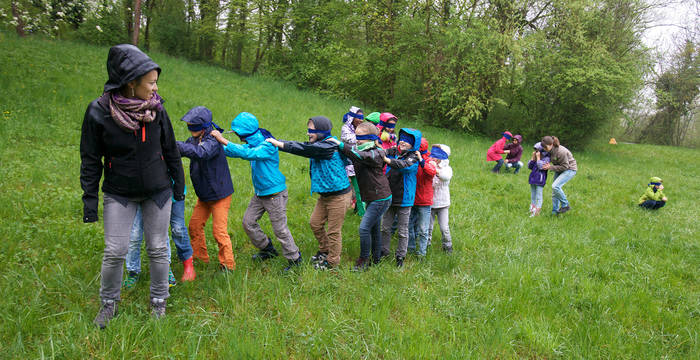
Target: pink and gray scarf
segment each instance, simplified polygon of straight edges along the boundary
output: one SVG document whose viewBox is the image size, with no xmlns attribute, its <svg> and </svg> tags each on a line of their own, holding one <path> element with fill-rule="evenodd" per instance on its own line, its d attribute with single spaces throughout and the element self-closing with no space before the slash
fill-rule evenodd
<svg viewBox="0 0 700 360">
<path fill-rule="evenodd" d="M 141 126 L 138 122 L 151 122 L 155 119 L 157 111 L 163 111 L 162 99 L 155 91 L 153 95 L 149 100 L 144 100 L 136 98 L 127 98 L 116 92 L 112 92 L 110 96 L 110 110 L 112 117 L 117 125 L 125 131 L 133 131 L 138 130 Z"/>
</svg>

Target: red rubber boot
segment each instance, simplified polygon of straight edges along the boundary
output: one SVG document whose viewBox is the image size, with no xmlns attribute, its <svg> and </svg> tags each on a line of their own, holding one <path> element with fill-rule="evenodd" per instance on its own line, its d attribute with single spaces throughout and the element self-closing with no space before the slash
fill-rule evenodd
<svg viewBox="0 0 700 360">
<path fill-rule="evenodd" d="M 196 273 L 193 266 L 193 257 L 190 257 L 190 258 L 184 261 L 183 260 L 183 265 L 184 269 L 183 274 L 181 281 L 183 282 L 190 281 L 194 281 L 196 277 Z"/>
</svg>

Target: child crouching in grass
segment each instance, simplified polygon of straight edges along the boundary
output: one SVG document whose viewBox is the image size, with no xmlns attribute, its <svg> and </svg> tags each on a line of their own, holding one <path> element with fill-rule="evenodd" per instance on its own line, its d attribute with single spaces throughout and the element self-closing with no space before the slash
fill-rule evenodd
<svg viewBox="0 0 700 360">
<path fill-rule="evenodd" d="M 374 263 L 379 263 L 381 251 L 381 219 L 391 203 L 392 195 L 388 180 L 383 171 L 385 154 L 384 150 L 379 145 L 379 131 L 371 122 L 365 122 L 358 125 L 356 129 L 356 136 L 357 144 L 352 146 L 332 138 L 334 142 L 338 142 L 340 152 L 352 161 L 359 186 L 361 197 L 366 204 L 365 213 L 359 226 L 360 248 L 360 255 L 355 264 L 355 270 L 364 270 L 371 264 L 369 258 L 371 253 Z"/>
<path fill-rule="evenodd" d="M 228 165 L 223 149 L 211 134 L 216 129 L 221 129 L 213 122 L 211 110 L 199 105 L 187 112 L 181 120 L 185 122 L 192 136 L 184 142 L 177 142 L 178 148 L 182 156 L 190 159 L 190 176 L 198 199 L 194 207 L 189 224 L 189 230 L 195 258 L 207 263 L 209 262 L 204 229 L 207 221 L 212 216 L 212 232 L 219 249 L 218 255 L 219 269 L 223 271 L 231 271 L 235 269 L 235 264 L 230 237 L 228 233 L 228 214 L 232 197 L 234 190 Z"/>
<path fill-rule="evenodd" d="M 351 206 L 352 198 L 352 189 L 346 172 L 345 163 L 338 152 L 338 141 L 331 141 L 332 122 L 327 118 L 320 115 L 309 119 L 307 125 L 308 142 L 282 141 L 267 137 L 266 141 L 274 145 L 282 151 L 309 158 L 310 162 L 311 191 L 320 194 L 310 218 L 310 227 L 319 244 L 319 249 L 316 255 L 311 258 L 316 269 L 325 270 L 335 268 L 339 265 L 342 247 L 342 227 L 344 222 L 346 210 Z"/>
<path fill-rule="evenodd" d="M 528 168 L 531 169 L 531 173 L 529 177 L 529 183 L 531 187 L 531 201 L 529 213 L 530 218 L 539 215 L 542 207 L 543 197 L 543 191 L 547 178 L 547 170 L 542 168 L 545 164 L 549 163 L 550 159 L 549 153 L 543 148 L 539 141 L 534 147 L 535 151 L 533 152 L 532 157 L 528 164 Z"/>
<path fill-rule="evenodd" d="M 645 209 L 653 210 L 657 210 L 665 205 L 668 199 L 663 192 L 663 180 L 658 177 L 652 177 L 645 192 L 639 200 L 638 203 L 639 206 Z"/>
</svg>

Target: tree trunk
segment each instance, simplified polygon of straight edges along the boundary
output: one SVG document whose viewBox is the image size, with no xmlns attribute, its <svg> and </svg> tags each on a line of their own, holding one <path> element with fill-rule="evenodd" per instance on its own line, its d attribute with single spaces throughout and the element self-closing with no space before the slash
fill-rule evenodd
<svg viewBox="0 0 700 360">
<path fill-rule="evenodd" d="M 21 18 L 15 1 L 12 1 L 11 6 L 12 13 L 13 17 L 17 19 L 16 32 L 20 37 L 24 37 L 25 36 L 24 27 L 24 23 Z"/>
<path fill-rule="evenodd" d="M 136 46 L 138 46 L 139 34 L 141 19 L 141 0 L 135 0 L 134 3 L 134 15 L 132 40 L 132 44 Z"/>
<path fill-rule="evenodd" d="M 146 5 L 148 10 L 146 14 L 146 26 L 144 35 L 145 47 L 146 50 L 150 50 L 150 25 L 153 14 L 153 11 L 155 0 L 147 0 L 147 1 Z"/>
</svg>

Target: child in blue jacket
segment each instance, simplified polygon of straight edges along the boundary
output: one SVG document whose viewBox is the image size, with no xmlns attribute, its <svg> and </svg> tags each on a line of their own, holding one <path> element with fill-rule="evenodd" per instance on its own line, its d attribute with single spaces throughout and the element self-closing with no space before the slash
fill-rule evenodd
<svg viewBox="0 0 700 360">
<path fill-rule="evenodd" d="M 310 224 L 311 229 L 319 243 L 319 249 L 316 255 L 312 257 L 316 269 L 324 270 L 335 268 L 339 265 L 342 248 L 342 229 L 346 211 L 352 203 L 352 190 L 345 167 L 346 163 L 339 153 L 337 141 L 332 141 L 332 123 L 328 118 L 321 116 L 316 116 L 308 119 L 307 128 L 308 142 L 282 141 L 267 137 L 266 141 L 276 146 L 281 150 L 292 154 L 309 158 L 310 162 L 311 192 L 315 192 L 320 195 L 311 215 Z"/>
<path fill-rule="evenodd" d="M 242 221 L 244 229 L 251 241 L 260 251 L 252 257 L 256 260 L 263 261 L 279 255 L 277 251 L 267 235 L 263 231 L 258 222 L 262 215 L 267 212 L 275 235 L 281 244 L 283 255 L 289 263 L 285 271 L 291 270 L 293 266 L 301 265 L 302 259 L 301 254 L 288 228 L 286 211 L 288 196 L 285 176 L 279 171 L 279 156 L 278 149 L 270 143 L 266 142 L 264 138 L 273 136 L 266 130 L 259 128 L 258 120 L 252 113 L 242 112 L 231 122 L 231 128 L 244 144 L 234 144 L 223 137 L 219 131 L 214 130 L 210 133 L 223 145 L 226 156 L 250 161 L 252 180 L 255 192 L 247 208 Z"/>
<path fill-rule="evenodd" d="M 396 215 L 397 218 L 399 240 L 396 252 L 396 266 L 401 267 L 406 256 L 408 243 L 408 226 L 411 209 L 414 204 L 417 180 L 416 176 L 421 157 L 419 151 L 422 136 L 421 132 L 415 129 L 406 128 L 400 130 L 398 146 L 387 150 L 384 160 L 387 165 L 387 176 L 392 193 L 392 204 L 385 213 L 382 222 L 382 255 L 387 256 L 390 252 L 390 247 L 393 221 Z"/>
</svg>

